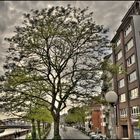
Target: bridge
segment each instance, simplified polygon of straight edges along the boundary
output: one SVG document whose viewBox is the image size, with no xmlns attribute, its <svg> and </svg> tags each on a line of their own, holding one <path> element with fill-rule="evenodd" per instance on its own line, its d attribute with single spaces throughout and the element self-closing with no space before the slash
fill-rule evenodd
<svg viewBox="0 0 140 140">
<path fill-rule="evenodd" d="M 9 119 L 4 119 L 0 121 L 0 129 L 15 128 L 27 129 L 31 129 L 31 123 L 20 118 L 7 118 Z"/>
<path fill-rule="evenodd" d="M 16 128 L 27 129 L 31 129 L 31 126 L 27 125 L 0 125 L 0 129 L 5 129 L 12 128 Z"/>
</svg>

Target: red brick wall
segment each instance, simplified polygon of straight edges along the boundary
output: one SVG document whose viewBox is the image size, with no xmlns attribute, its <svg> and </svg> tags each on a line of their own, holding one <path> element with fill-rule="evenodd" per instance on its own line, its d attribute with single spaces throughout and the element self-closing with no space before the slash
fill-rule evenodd
<svg viewBox="0 0 140 140">
<path fill-rule="evenodd" d="M 95 133 L 97 130 L 98 127 L 100 132 L 101 130 L 101 120 L 102 122 L 101 118 L 101 114 L 100 110 L 94 110 L 92 113 L 92 122 L 93 126 L 92 129 Z"/>
</svg>

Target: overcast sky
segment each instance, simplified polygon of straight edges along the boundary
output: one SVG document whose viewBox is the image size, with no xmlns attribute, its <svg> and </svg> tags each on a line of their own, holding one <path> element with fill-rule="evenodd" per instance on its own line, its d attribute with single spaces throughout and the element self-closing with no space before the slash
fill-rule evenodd
<svg viewBox="0 0 140 140">
<path fill-rule="evenodd" d="M 110 39 L 111 39 L 116 30 L 120 24 L 123 17 L 133 2 L 134 1 L 0 1 L 0 76 L 2 73 L 2 67 L 5 57 L 5 52 L 7 48 L 8 44 L 3 41 L 4 37 L 11 36 L 13 32 L 14 28 L 14 26 L 19 25 L 20 25 L 22 14 L 28 12 L 32 9 L 39 9 L 47 7 L 56 6 L 65 6 L 68 4 L 70 4 L 77 7 L 84 8 L 88 6 L 90 11 L 93 11 L 94 13 L 94 18 L 97 24 L 100 24 L 106 26 L 104 27 L 109 27 L 110 31 L 109 33 Z"/>
</svg>

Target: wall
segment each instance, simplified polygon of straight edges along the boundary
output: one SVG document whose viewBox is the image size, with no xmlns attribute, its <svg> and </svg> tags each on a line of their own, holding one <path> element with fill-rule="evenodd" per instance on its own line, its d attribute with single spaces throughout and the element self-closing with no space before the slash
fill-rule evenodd
<svg viewBox="0 0 140 140">
<path fill-rule="evenodd" d="M 15 133 L 11 133 L 13 134 L 8 134 L 0 137 L 1 140 L 6 139 L 10 139 L 8 140 L 12 139 L 15 139 L 16 137 L 15 138 Z M 21 136 L 25 135 L 31 131 L 29 130 L 22 130 L 24 131 L 19 131 L 19 136 Z"/>
<path fill-rule="evenodd" d="M 92 115 L 92 125 L 93 123 L 92 129 L 94 132 L 98 132 L 96 131 L 101 132 L 101 120 L 102 122 L 101 117 L 101 111 L 99 110 L 93 110 Z"/>
<path fill-rule="evenodd" d="M 137 55 L 138 64 L 139 72 L 140 70 L 140 15 L 134 15 L 133 18 L 134 27 L 135 31 L 135 35 L 136 43 L 135 41 L 136 45 Z M 140 75 L 140 74 L 139 73 L 139 75 Z M 139 76 L 139 78 L 140 78 L 140 77 Z"/>
</svg>

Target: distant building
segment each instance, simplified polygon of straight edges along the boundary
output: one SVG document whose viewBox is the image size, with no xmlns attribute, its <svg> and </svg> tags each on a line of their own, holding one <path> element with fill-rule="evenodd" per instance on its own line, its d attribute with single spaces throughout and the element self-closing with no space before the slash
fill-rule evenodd
<svg viewBox="0 0 140 140">
<path fill-rule="evenodd" d="M 93 132 L 97 133 L 101 132 L 101 122 L 102 124 L 101 115 L 101 105 L 97 104 L 95 104 L 92 108 L 92 112 L 91 117 L 92 115 L 91 120 L 92 124 L 91 128 L 93 131 Z"/>
<path fill-rule="evenodd" d="M 116 46 L 113 49 L 113 62 L 119 66 L 119 74 L 114 75 L 114 89 L 117 94 L 118 94 L 119 98 L 117 108 L 117 118 L 118 134 L 118 138 L 128 138 L 130 139 L 135 138 L 140 139 L 140 131 L 138 128 L 138 117 L 140 114 L 140 2 L 138 1 L 134 1 L 134 2 L 122 20 L 122 22 L 117 31 L 111 42 Z M 121 71 L 125 71 L 124 73 Z"/>
</svg>

